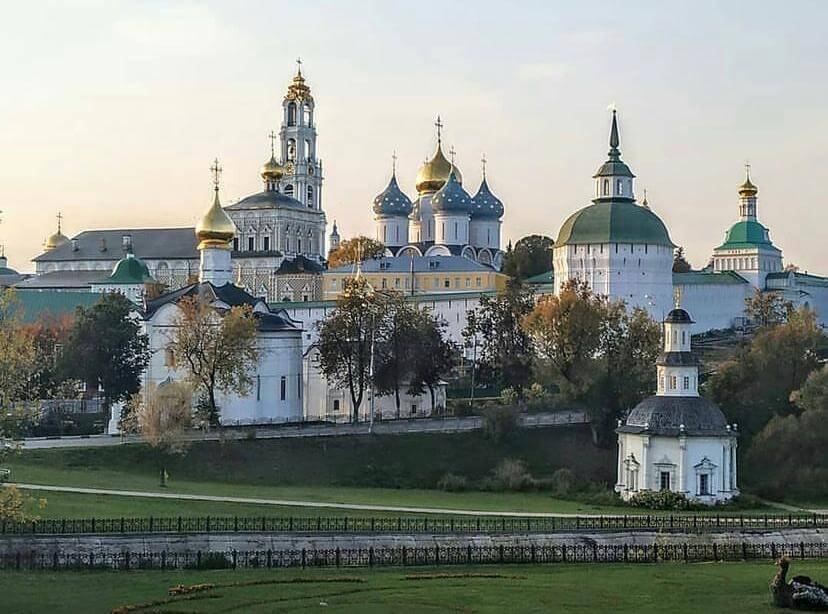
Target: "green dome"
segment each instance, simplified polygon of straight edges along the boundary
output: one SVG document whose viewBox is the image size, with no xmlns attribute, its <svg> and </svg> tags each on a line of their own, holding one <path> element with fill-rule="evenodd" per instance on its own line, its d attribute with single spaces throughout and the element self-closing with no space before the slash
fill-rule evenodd
<svg viewBox="0 0 828 614">
<path fill-rule="evenodd" d="M 762 246 L 776 250 L 777 249 L 772 243 L 769 236 L 769 230 L 756 220 L 737 221 L 727 232 L 725 242 L 716 249 L 747 249 Z"/>
<path fill-rule="evenodd" d="M 111 275 L 103 281 L 110 284 L 141 284 L 154 281 L 145 263 L 131 254 L 128 254 L 125 258 L 121 259 L 115 266 Z"/>
<path fill-rule="evenodd" d="M 675 247 L 663 222 L 650 209 L 631 202 L 613 201 L 597 203 L 586 207 L 572 214 L 561 227 L 555 247 L 566 245 L 613 243 L 622 243 L 664 245 L 670 247 Z"/>
</svg>

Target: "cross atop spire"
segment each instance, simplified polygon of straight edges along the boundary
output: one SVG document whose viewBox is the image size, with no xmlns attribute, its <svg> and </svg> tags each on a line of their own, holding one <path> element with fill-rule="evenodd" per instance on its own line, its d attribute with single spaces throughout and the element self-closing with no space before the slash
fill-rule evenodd
<svg viewBox="0 0 828 614">
<path fill-rule="evenodd" d="M 63 217 L 61 212 L 58 212 L 56 216 L 57 220 L 57 232 L 61 234 L 61 229 L 62 221 Z"/>
<path fill-rule="evenodd" d="M 297 67 L 297 75 L 299 76 L 303 75 L 301 73 L 301 69 L 302 61 L 300 57 L 297 57 L 296 61 Z"/>
<path fill-rule="evenodd" d="M 482 175 L 482 176 L 485 181 L 486 178 L 486 174 L 487 158 L 485 153 L 483 153 L 481 157 Z"/>
<path fill-rule="evenodd" d="M 450 159 L 452 166 L 453 168 L 455 164 L 455 160 L 456 152 L 453 145 L 452 145 L 449 150 Z"/>
<path fill-rule="evenodd" d="M 218 158 L 215 158 L 214 162 L 210 169 L 213 175 L 213 182 L 215 191 L 218 192 L 220 183 L 220 175 L 223 170 L 219 163 Z"/>
<path fill-rule="evenodd" d="M 617 150 L 620 141 L 618 128 L 617 121 L 617 111 L 613 104 L 612 113 L 612 122 L 610 138 L 610 143 L 611 150 L 615 150 L 616 155 L 618 153 Z"/>
<path fill-rule="evenodd" d="M 271 157 L 275 159 L 275 143 L 278 138 L 279 138 L 277 134 L 273 131 L 271 131 L 268 136 L 271 142 Z"/>
<path fill-rule="evenodd" d="M 396 172 L 396 167 L 398 156 L 397 158 L 396 150 L 394 150 L 392 154 L 392 176 L 395 176 Z"/>
<path fill-rule="evenodd" d="M 437 129 L 438 146 L 440 143 L 441 145 L 442 130 L 443 126 L 440 115 L 437 115 L 436 121 L 434 125 Z"/>
<path fill-rule="evenodd" d="M 674 291 L 674 296 L 675 306 L 676 310 L 681 308 L 681 304 L 683 292 L 681 287 L 676 287 Z"/>
<path fill-rule="evenodd" d="M 749 182 L 750 178 L 750 173 L 751 165 L 749 161 L 750 160 L 746 160 L 745 165 L 744 165 L 746 174 L 746 178 Z"/>
</svg>

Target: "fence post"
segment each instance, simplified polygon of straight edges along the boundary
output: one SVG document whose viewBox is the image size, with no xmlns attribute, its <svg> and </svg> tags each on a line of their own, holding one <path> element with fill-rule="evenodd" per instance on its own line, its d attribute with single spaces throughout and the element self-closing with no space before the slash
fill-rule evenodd
<svg viewBox="0 0 828 614">
<path fill-rule="evenodd" d="M 800 558 L 803 559 L 805 558 L 805 549 L 804 542 L 800 542 Z"/>
<path fill-rule="evenodd" d="M 478 516 L 476 520 L 476 529 L 478 533 L 480 530 L 480 517 Z"/>
<path fill-rule="evenodd" d="M 504 559 L 504 548 L 503 544 L 499 544 L 499 563 L 503 565 Z"/>
<path fill-rule="evenodd" d="M 534 560 L 536 559 L 535 554 L 535 546 L 536 545 L 532 544 L 530 546 L 531 561 L 533 564 L 537 561 Z"/>
<path fill-rule="evenodd" d="M 401 522 L 402 518 L 399 516 L 398 515 L 397 522 L 397 532 L 401 532 Z"/>
<path fill-rule="evenodd" d="M 202 552 L 203 551 L 199 550 L 197 552 L 197 567 L 201 567 L 202 556 Z"/>
<path fill-rule="evenodd" d="M 624 562 L 628 562 L 628 544 L 624 542 L 623 548 L 623 552 Z"/>
<path fill-rule="evenodd" d="M 301 552 L 301 567 L 304 569 L 306 566 L 306 550 L 304 547 Z"/>
<path fill-rule="evenodd" d="M 161 568 L 162 570 L 166 568 L 166 550 L 161 551 Z"/>
<path fill-rule="evenodd" d="M 467 545 L 467 564 L 470 565 L 472 561 L 472 547 L 469 543 L 469 545 Z"/>
<path fill-rule="evenodd" d="M 270 568 L 272 567 L 272 550 L 268 548 L 267 553 L 267 567 Z M 339 549 L 337 547 L 337 567 L 338 565 L 339 553 Z"/>
<path fill-rule="evenodd" d="M 654 542 L 653 547 L 653 560 L 654 562 L 658 562 L 658 544 Z"/>
<path fill-rule="evenodd" d="M 714 542 L 713 545 L 713 551 L 714 561 L 718 561 L 718 554 L 717 543 Z"/>
<path fill-rule="evenodd" d="M 593 543 L 593 562 L 597 562 L 598 560 L 598 548 L 597 543 Z"/>
<path fill-rule="evenodd" d="M 777 559 L 776 544 L 772 542 L 771 547 L 772 558 L 775 560 Z"/>
<path fill-rule="evenodd" d="M 237 550 L 233 548 L 232 555 L 232 565 L 233 569 L 237 569 Z"/>
<path fill-rule="evenodd" d="M 237 532 L 238 532 L 238 515 L 234 516 L 234 531 Z"/>
<path fill-rule="evenodd" d="M 562 562 L 566 562 L 566 545 L 565 543 L 561 545 L 562 555 Z"/>
<path fill-rule="evenodd" d="M 742 545 L 742 556 L 743 560 L 747 561 L 747 546 L 745 542 L 742 542 L 741 547 Z"/>
<path fill-rule="evenodd" d="M 402 563 L 404 567 L 407 563 L 407 551 L 406 546 L 402 546 Z M 337 554 L 339 550 L 337 547 Z"/>
<path fill-rule="evenodd" d="M 182 526 L 182 517 L 180 516 L 179 515 L 177 520 L 178 528 L 178 532 L 181 532 Z"/>
<path fill-rule="evenodd" d="M 53 570 L 57 570 L 58 568 L 58 554 L 56 550 L 53 554 Z"/>
<path fill-rule="evenodd" d="M 206 532 L 209 533 L 210 531 L 210 516 L 207 516 L 206 519 Z"/>
<path fill-rule="evenodd" d="M 130 568 L 130 551 L 128 550 L 126 551 L 125 552 L 125 558 L 124 562 L 125 566 L 125 570 L 129 570 Z"/>
<path fill-rule="evenodd" d="M 688 562 L 688 544 L 685 542 L 683 545 L 683 555 L 685 563 Z"/>
<path fill-rule="evenodd" d="M 151 515 L 149 518 L 149 532 L 152 533 L 153 531 L 153 518 Z M 93 527 L 94 525 L 94 518 L 93 520 Z"/>
<path fill-rule="evenodd" d="M 293 516 L 290 516 L 289 519 L 289 531 L 291 531 L 291 533 L 294 529 L 294 520 Z"/>
</svg>

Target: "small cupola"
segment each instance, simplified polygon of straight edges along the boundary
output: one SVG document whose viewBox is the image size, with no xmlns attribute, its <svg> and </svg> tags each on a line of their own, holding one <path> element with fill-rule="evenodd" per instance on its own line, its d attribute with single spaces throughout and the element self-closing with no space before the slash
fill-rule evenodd
<svg viewBox="0 0 828 614">
<path fill-rule="evenodd" d="M 619 148 L 620 142 L 617 118 L 617 111 L 613 108 L 609 145 L 608 160 L 601 166 L 593 177 L 596 182 L 594 203 L 614 201 L 631 202 L 635 201 L 633 186 L 634 175 L 626 164 L 622 161 Z"/>
</svg>

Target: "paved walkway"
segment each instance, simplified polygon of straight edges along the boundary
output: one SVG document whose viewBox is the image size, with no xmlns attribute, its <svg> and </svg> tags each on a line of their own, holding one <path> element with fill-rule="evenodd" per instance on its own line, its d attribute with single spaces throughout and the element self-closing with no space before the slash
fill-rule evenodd
<svg viewBox="0 0 828 614">
<path fill-rule="evenodd" d="M 193 432 L 188 439 L 192 441 L 206 441 L 224 439 L 267 439 L 309 437 L 327 437 L 351 435 L 368 435 L 371 431 L 368 423 L 344 424 L 304 424 L 262 425 L 246 427 L 232 427 L 219 432 Z M 469 432 L 483 428 L 483 419 L 479 416 L 429 418 L 377 421 L 372 428 L 375 434 L 447 433 Z M 71 436 L 56 438 L 30 438 L 21 442 L 23 449 L 62 448 L 111 446 L 141 442 L 140 438 L 133 435 L 123 437 L 107 435 Z M 520 417 L 520 424 L 526 428 L 583 424 L 589 422 L 588 415 L 579 411 L 526 413 Z"/>
<path fill-rule="evenodd" d="M 318 508 L 381 512 L 476 516 L 535 517 L 539 518 L 556 517 L 608 517 L 604 515 L 506 511 L 493 511 L 378 505 L 368 504 L 343 503 L 260 498 L 204 495 L 177 493 L 163 493 L 148 491 L 135 491 L 44 485 L 17 483 L 19 489 L 99 495 L 106 495 L 186 501 L 203 501 L 282 506 L 287 507 Z"/>
</svg>

